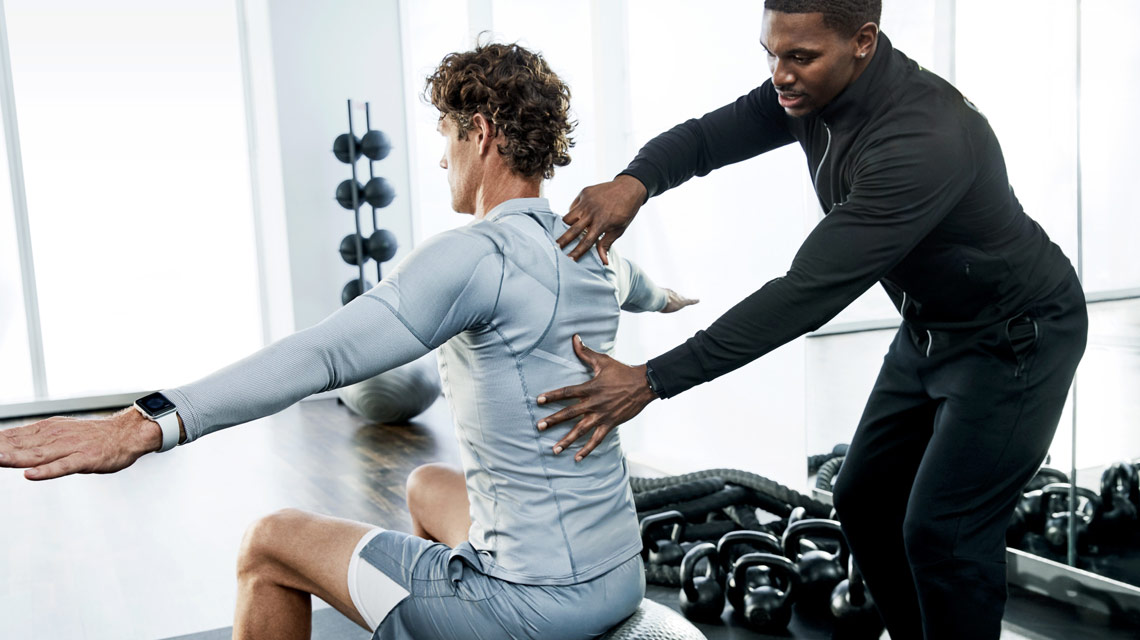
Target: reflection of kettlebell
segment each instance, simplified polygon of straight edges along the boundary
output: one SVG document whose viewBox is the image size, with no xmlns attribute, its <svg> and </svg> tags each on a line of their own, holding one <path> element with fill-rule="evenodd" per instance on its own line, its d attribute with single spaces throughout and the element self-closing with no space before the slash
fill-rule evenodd
<svg viewBox="0 0 1140 640">
<path fill-rule="evenodd" d="M 867 638 L 876 640 L 881 636 L 884 626 L 870 593 L 867 590 L 853 557 L 849 557 L 848 570 L 849 577 L 838 584 L 831 593 L 830 610 L 836 625 L 836 638 L 853 639 Z"/>
<path fill-rule="evenodd" d="M 681 611 L 686 617 L 695 620 L 710 620 L 719 618 L 723 610 L 725 600 L 721 567 L 717 560 L 717 546 L 707 542 L 695 545 L 686 553 L 681 562 L 680 569 L 681 588 L 679 594 Z M 697 575 L 697 565 L 704 558 L 706 567 L 702 575 Z"/>
<path fill-rule="evenodd" d="M 1044 506 L 1043 493 L 1039 488 L 1023 494 L 1016 505 L 1006 532 L 1006 546 L 1019 547 L 1026 533 L 1033 533 L 1042 534 L 1044 529 Z"/>
<path fill-rule="evenodd" d="M 1064 472 L 1058 469 L 1046 466 L 1042 466 L 1036 473 L 1023 489 L 1023 493 L 1041 489 L 1048 484 L 1069 482 L 1069 478 Z"/>
<path fill-rule="evenodd" d="M 1107 468 L 1101 478 L 1101 489 L 1102 509 L 1100 517 L 1101 528 L 1106 535 L 1121 538 L 1125 537 L 1135 525 L 1138 518 L 1137 508 L 1140 503 L 1140 484 L 1135 466 L 1127 462 L 1119 462 Z"/>
<path fill-rule="evenodd" d="M 674 565 L 680 562 L 687 550 L 693 545 L 689 543 L 684 544 L 680 542 L 685 524 L 684 516 L 679 511 L 669 511 L 644 517 L 640 524 L 640 529 L 643 546 L 642 553 L 643 558 L 648 564 L 663 565 Z"/>
<path fill-rule="evenodd" d="M 1045 519 L 1044 535 L 1047 542 L 1055 548 L 1064 548 L 1068 545 L 1069 521 L 1072 516 L 1076 517 L 1074 528 L 1078 547 L 1086 546 L 1089 528 L 1101 505 L 1100 497 L 1092 490 L 1079 486 L 1074 489 L 1078 502 L 1075 509 L 1070 509 L 1068 496 L 1072 485 L 1068 483 L 1054 483 L 1045 486 L 1042 490 L 1043 495 Z"/>
<path fill-rule="evenodd" d="M 798 588 L 799 576 L 795 565 L 783 556 L 767 553 L 749 553 L 739 558 L 733 568 L 736 588 L 742 592 L 736 595 L 743 605 L 735 611 L 743 617 L 749 627 L 759 632 L 774 633 L 786 629 L 791 618 L 794 593 Z M 757 570 L 764 578 L 756 587 L 747 586 L 746 573 Z"/>
<path fill-rule="evenodd" d="M 736 611 L 741 609 L 742 603 L 738 598 L 742 596 L 745 590 L 736 588 L 735 581 L 735 575 L 732 568 L 738 558 L 747 553 L 760 551 L 780 554 L 781 550 L 780 542 L 775 536 L 769 533 L 752 531 L 736 531 L 723 535 L 717 544 L 717 557 L 723 569 L 728 581 L 726 591 L 730 603 Z M 746 580 L 758 572 L 754 571 L 744 576 Z M 751 586 L 755 586 L 755 577 L 752 581 Z"/>
<path fill-rule="evenodd" d="M 785 530 L 782 541 L 784 553 L 788 558 L 794 559 L 800 577 L 799 594 L 797 598 L 800 608 L 806 613 L 822 613 L 827 610 L 832 591 L 846 576 L 846 567 L 848 552 L 847 544 L 838 522 L 832 520 L 814 519 L 805 519 L 792 524 Z M 800 540 L 807 536 L 833 540 L 838 543 L 840 553 L 836 554 L 820 549 L 800 553 Z"/>
</svg>

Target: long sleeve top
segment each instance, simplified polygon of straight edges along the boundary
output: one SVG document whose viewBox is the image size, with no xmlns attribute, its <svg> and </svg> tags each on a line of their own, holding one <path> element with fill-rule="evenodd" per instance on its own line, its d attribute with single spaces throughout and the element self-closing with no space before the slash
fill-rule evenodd
<svg viewBox="0 0 1140 640">
<path fill-rule="evenodd" d="M 824 216 L 800 247 L 787 273 L 770 281 L 684 343 L 650 361 L 666 398 L 736 369 L 800 335 L 819 328 L 878 281 L 884 287 L 905 321 L 923 330 L 967 331 L 1013 316 L 1057 288 L 1072 267 L 1062 252 L 1024 211 L 1010 187 L 1001 148 L 984 115 L 952 86 L 893 48 L 887 36 L 880 34 L 876 52 L 861 76 L 823 109 L 803 117 L 790 117 L 781 109 L 771 80 L 724 107 L 681 124 L 649 141 L 623 173 L 641 180 L 651 198 L 696 176 L 796 141 L 802 147 Z"/>
<path fill-rule="evenodd" d="M 575 463 L 573 455 L 554 456 L 552 449 L 571 425 L 539 432 L 535 427 L 541 414 L 535 400 L 538 391 L 585 382 L 591 374 L 572 351 L 571 335 L 578 332 L 586 343 L 609 352 L 615 339 L 620 311 L 659 311 L 667 302 L 666 292 L 620 255 L 605 267 L 596 255 L 576 263 L 560 251 L 554 239 L 568 228 L 542 198 L 509 200 L 470 225 L 438 235 L 418 247 L 385 280 L 317 325 L 287 337 L 202 380 L 163 392 L 176 404 L 190 440 L 279 411 L 309 395 L 355 383 L 439 349 L 439 369 L 453 415 L 473 518 L 468 540 L 452 553 L 489 575 L 524 584 L 575 584 L 601 575 L 640 552 L 641 544 L 626 463 L 618 438 L 607 438 L 587 459 Z"/>
</svg>

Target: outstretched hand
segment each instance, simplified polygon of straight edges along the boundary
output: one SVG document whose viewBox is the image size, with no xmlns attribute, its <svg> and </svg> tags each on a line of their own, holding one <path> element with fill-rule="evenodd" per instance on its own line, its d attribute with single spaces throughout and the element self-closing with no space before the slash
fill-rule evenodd
<svg viewBox="0 0 1140 640">
<path fill-rule="evenodd" d="M 27 469 L 23 475 L 30 480 L 46 480 L 77 473 L 112 473 L 128 467 L 144 454 L 159 449 L 162 441 L 161 430 L 157 424 L 145 418 L 130 407 L 110 417 L 94 419 L 53 417 L 26 425 L 0 431 L 0 467 Z"/>
<path fill-rule="evenodd" d="M 666 288 L 667 300 L 666 305 L 658 311 L 661 313 L 672 313 L 689 306 L 699 303 L 699 299 L 694 299 L 688 298 L 670 289 Z"/>
<path fill-rule="evenodd" d="M 582 417 L 553 448 L 555 455 L 560 453 L 584 435 L 592 432 L 588 441 L 574 457 L 579 462 L 596 448 L 610 431 L 640 413 L 656 396 L 649 388 L 644 365 L 630 367 L 604 354 L 592 351 L 583 344 L 580 337 L 575 334 L 572 347 L 580 360 L 592 369 L 594 376 L 590 381 L 541 394 L 537 400 L 539 405 L 571 398 L 581 398 L 578 402 L 547 417 L 538 423 L 538 430 L 545 430 L 556 424 Z"/>
<path fill-rule="evenodd" d="M 563 220 L 571 227 L 556 240 L 562 249 L 578 238 L 578 243 L 568 255 L 572 260 L 578 260 L 596 245 L 599 256 L 604 264 L 609 264 L 608 250 L 627 228 L 645 200 L 647 191 L 644 185 L 637 179 L 627 175 L 620 175 L 612 181 L 588 187 L 582 190 L 573 202 Z"/>
</svg>

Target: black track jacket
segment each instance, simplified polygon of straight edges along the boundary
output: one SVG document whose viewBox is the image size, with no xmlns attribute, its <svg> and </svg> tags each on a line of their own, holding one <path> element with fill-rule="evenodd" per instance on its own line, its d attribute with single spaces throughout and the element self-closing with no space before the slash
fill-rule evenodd
<svg viewBox="0 0 1140 640">
<path fill-rule="evenodd" d="M 985 117 L 952 86 L 894 49 L 887 36 L 880 34 L 876 52 L 861 76 L 823 109 L 802 118 L 789 117 L 779 105 L 771 79 L 727 106 L 681 124 L 649 141 L 624 172 L 645 184 L 650 198 L 690 179 L 796 141 L 803 147 L 819 202 L 827 213 L 805 240 L 786 275 L 772 280 L 683 344 L 650 361 L 667 398 L 735 369 L 801 335 L 819 328 L 878 281 L 882 284 L 906 322 L 924 330 L 969 331 L 1016 315 L 1060 285 L 1072 267 L 1063 253 L 1024 211 L 1010 188 L 1001 148 Z"/>
</svg>

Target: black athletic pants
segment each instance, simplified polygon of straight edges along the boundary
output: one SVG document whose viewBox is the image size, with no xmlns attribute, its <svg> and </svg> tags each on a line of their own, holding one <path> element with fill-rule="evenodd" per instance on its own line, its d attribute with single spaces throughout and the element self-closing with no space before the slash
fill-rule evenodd
<svg viewBox="0 0 1140 640">
<path fill-rule="evenodd" d="M 970 333 L 920 331 L 904 321 L 889 350 L 837 480 L 833 499 L 846 536 L 893 640 L 936 639 L 998 640 L 1006 596 L 1005 531 L 1022 489 L 1041 464 L 1051 444 L 1078 363 L 1085 349 L 1088 323 L 1084 294 L 1074 273 L 1065 283 L 1022 315 Z"/>
</svg>

